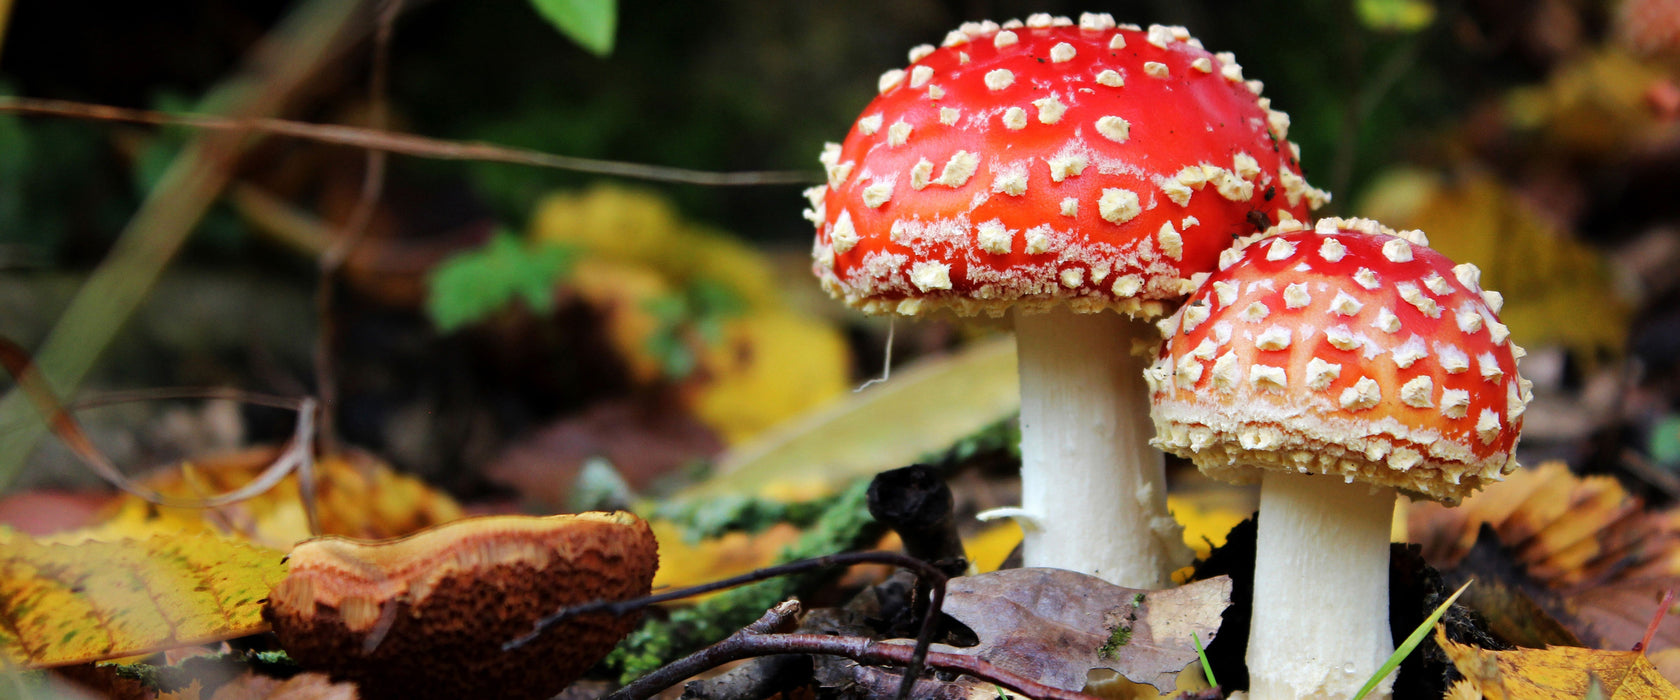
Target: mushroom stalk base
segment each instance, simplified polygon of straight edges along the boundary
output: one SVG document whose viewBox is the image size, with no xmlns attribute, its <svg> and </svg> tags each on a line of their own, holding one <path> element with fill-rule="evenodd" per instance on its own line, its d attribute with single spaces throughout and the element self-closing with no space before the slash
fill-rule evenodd
<svg viewBox="0 0 1680 700">
<path fill-rule="evenodd" d="M 1257 536 L 1252 620 L 1247 655 L 1251 700 L 1343 700 L 1351 698 L 1393 652 L 1388 595 L 1391 522 L 1395 498 L 1393 489 L 1345 483 L 1339 478 L 1268 471 L 1263 474 Z M 1390 698 L 1392 673 L 1367 698 Z"/>
<path fill-rule="evenodd" d="M 1018 314 L 1015 319 L 1021 388 L 1023 565 L 1080 571 L 1125 587 L 1151 589 L 1167 586 L 1172 568 L 1189 559 L 1179 527 L 1166 510 L 1163 455 L 1148 443 L 1154 432 L 1142 373 L 1148 362 L 1131 354 L 1134 338 L 1154 342 L 1159 339 L 1152 327 L 1112 313 L 1078 314 L 1060 309 L 1041 314 Z"/>
</svg>

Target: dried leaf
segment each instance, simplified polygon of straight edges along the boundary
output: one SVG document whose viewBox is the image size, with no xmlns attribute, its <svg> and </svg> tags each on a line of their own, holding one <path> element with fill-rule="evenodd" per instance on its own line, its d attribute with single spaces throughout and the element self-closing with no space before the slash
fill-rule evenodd
<svg viewBox="0 0 1680 700">
<path fill-rule="evenodd" d="M 357 700 L 359 696 L 355 685 L 349 682 L 334 682 L 327 674 L 312 672 L 303 672 L 284 680 L 257 673 L 247 672 L 220 686 L 213 694 L 160 693 L 159 700 L 275 700 Z"/>
<path fill-rule="evenodd" d="M 1576 477 L 1559 461 L 1516 472 L 1450 510 L 1429 502 L 1410 506 L 1409 528 L 1427 560 L 1451 577 L 1473 575 L 1486 582 L 1466 598 L 1470 606 L 1496 605 L 1499 609 L 1483 609 L 1494 625 L 1508 624 L 1508 631 L 1533 630 L 1547 626 L 1533 606 L 1539 606 L 1585 643 L 1606 648 L 1632 648 L 1655 617 L 1662 591 L 1680 585 L 1680 509 L 1649 512 L 1611 477 Z M 1680 646 L 1680 620 L 1671 615 L 1661 623 L 1648 651 Z M 1502 622 L 1500 608 L 1513 615 Z M 1478 541 L 1483 530 L 1491 534 Z"/>
<path fill-rule="evenodd" d="M 267 628 L 260 617 L 262 599 L 285 572 L 283 553 L 208 534 L 180 534 L 114 542 L 87 541 L 72 545 L 43 543 L 23 535 L 0 530 L 0 661 L 8 659 L 31 666 L 50 666 L 98 660 L 247 635 Z"/>
<path fill-rule="evenodd" d="M 758 312 L 726 321 L 719 342 L 707 345 L 699 358 L 699 372 L 692 382 L 691 405 L 697 417 L 722 435 L 729 444 L 740 444 L 774 426 L 823 405 L 846 392 L 851 357 L 843 337 L 830 325 L 787 312 Z"/>
<path fill-rule="evenodd" d="M 1601 253 L 1579 242 L 1491 174 L 1470 168 L 1450 179 L 1431 173 L 1412 170 L 1394 170 L 1372 185 L 1359 210 L 1394 227 L 1427 230 L 1432 246 L 1452 259 L 1479 266 L 1483 288 L 1502 290 L 1506 303 L 1499 316 L 1510 328 L 1514 339 L 1526 346 L 1561 344 L 1573 350 L 1576 358 L 1590 363 L 1605 351 L 1619 352 L 1625 339 L 1629 310 L 1616 289 L 1608 261 Z"/>
<path fill-rule="evenodd" d="M 1472 687 L 1488 700 L 1575 700 L 1589 696 L 1596 684 L 1603 691 L 1601 697 L 1618 700 L 1680 699 L 1680 690 L 1660 675 L 1650 661 L 1641 653 L 1567 647 L 1491 651 L 1452 642 L 1438 626 L 1436 639 Z M 1478 697 L 1456 687 L 1454 697 Z"/>
<path fill-rule="evenodd" d="M 1191 634 L 1195 634 L 1205 643 L 1216 637 L 1223 611 L 1230 603 L 1231 583 L 1229 577 L 1218 577 L 1171 589 L 1146 591 L 1115 586 L 1097 578 L 1066 570 L 1033 568 L 1008 570 L 951 579 L 943 611 L 975 632 L 980 642 L 975 647 L 935 647 L 941 650 L 976 656 L 1000 667 L 1057 688 L 1076 691 L 1084 687 L 1091 669 L 1110 669 L 1137 683 L 1147 683 L 1164 692 L 1175 689 L 1179 672 L 1198 660 Z"/>
</svg>

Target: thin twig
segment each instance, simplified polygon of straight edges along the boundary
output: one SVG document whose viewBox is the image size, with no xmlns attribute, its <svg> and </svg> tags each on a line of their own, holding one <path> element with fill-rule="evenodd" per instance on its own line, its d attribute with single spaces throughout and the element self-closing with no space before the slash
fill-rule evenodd
<svg viewBox="0 0 1680 700">
<path fill-rule="evenodd" d="M 795 653 L 841 656 L 866 664 L 911 664 L 916 656 L 911 647 L 864 638 L 814 634 L 768 634 L 798 612 L 798 600 L 790 600 L 773 608 L 757 621 L 720 642 L 669 664 L 606 696 L 603 700 L 644 700 L 698 673 L 730 662 L 748 658 Z M 1093 696 L 1048 686 L 994 665 L 977 657 L 953 653 L 931 652 L 926 654 L 926 665 L 939 669 L 957 671 L 1004 687 L 1030 697 L 1054 700 L 1093 700 Z M 916 676 L 907 671 L 904 677 L 913 681 Z"/>
<path fill-rule="evenodd" d="M 338 336 L 338 320 L 335 303 L 335 290 L 339 273 L 354 248 L 364 237 L 382 194 L 388 153 L 383 151 L 367 150 L 361 190 L 355 207 L 318 261 L 319 270 L 315 299 L 319 327 L 313 352 L 321 414 L 318 438 L 322 454 L 336 454 L 339 448 L 336 426 L 338 391 L 335 352 Z M 403 0 L 382 0 L 377 18 L 368 98 L 371 128 L 383 130 L 387 124 L 388 105 L 386 95 L 390 42 L 395 18 L 402 12 Z"/>
<path fill-rule="evenodd" d="M 463 160 L 504 163 L 645 180 L 708 186 L 808 185 L 822 182 L 820 173 L 801 171 L 762 171 L 718 172 L 575 157 L 473 141 L 451 141 L 410 134 L 339 125 L 319 124 L 272 118 L 234 118 L 194 113 L 170 113 L 50 99 L 0 96 L 0 113 L 9 113 L 228 131 L 246 131 L 439 160 Z"/>
<path fill-rule="evenodd" d="M 516 649 L 533 640 L 555 625 L 574 616 L 597 612 L 605 612 L 613 616 L 619 616 L 657 604 L 735 587 L 767 579 L 811 570 L 865 563 L 884 563 L 912 570 L 930 587 L 928 612 L 923 619 L 912 654 L 906 661 L 908 665 L 899 697 L 905 698 L 921 670 L 943 604 L 948 576 L 932 564 L 900 553 L 881 551 L 865 551 L 844 553 L 802 560 L 756 570 L 731 578 L 624 601 L 597 601 L 564 608 L 537 621 L 531 632 L 502 644 L 504 652 Z"/>
</svg>

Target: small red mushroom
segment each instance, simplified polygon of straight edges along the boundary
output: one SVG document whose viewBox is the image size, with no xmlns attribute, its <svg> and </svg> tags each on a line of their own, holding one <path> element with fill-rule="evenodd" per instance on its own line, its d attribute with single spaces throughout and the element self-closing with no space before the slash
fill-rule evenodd
<svg viewBox="0 0 1680 700">
<path fill-rule="evenodd" d="M 909 69 L 889 71 L 843 144 L 828 144 L 822 155 L 829 182 L 808 192 L 817 229 L 814 270 L 829 293 L 868 313 L 920 314 L 944 307 L 962 315 L 1015 313 L 1022 395 L 1023 504 L 1014 514 L 1024 524 L 1026 565 L 1073 569 L 1138 589 L 1164 585 L 1183 546 L 1166 506 L 1161 456 L 1146 444 L 1151 431 L 1140 373 L 1148 361 L 1131 356 L 1134 345 L 1152 343 L 1148 328 L 1110 312 L 1156 318 L 1191 289 L 1194 275 L 1211 270 L 1234 236 L 1255 233 L 1272 221 L 1301 219 L 1329 196 L 1301 178 L 1287 115 L 1273 109 L 1230 54 L 1211 54 L 1182 27 L 1117 25 L 1107 14 L 1085 14 L 1078 20 L 1036 14 L 1025 21 L 965 23 L 941 45 L 912 48 Z"/>
<path fill-rule="evenodd" d="M 1516 372 L 1521 352 L 1497 317 L 1502 298 L 1480 288 L 1476 266 L 1452 262 L 1429 248 L 1421 231 L 1397 233 L 1370 220 L 1324 219 L 1312 230 L 1288 224 L 1226 252 L 1220 267 L 1176 314 L 1160 323 L 1167 340 L 1146 376 L 1154 393 L 1157 445 L 1194 461 L 1206 474 L 1229 481 L 1261 482 L 1252 625 L 1247 649 L 1251 698 L 1350 698 L 1394 649 L 1388 622 L 1388 543 L 1395 491 L 1450 504 L 1515 468 L 1514 452 L 1530 387 Z"/>
</svg>

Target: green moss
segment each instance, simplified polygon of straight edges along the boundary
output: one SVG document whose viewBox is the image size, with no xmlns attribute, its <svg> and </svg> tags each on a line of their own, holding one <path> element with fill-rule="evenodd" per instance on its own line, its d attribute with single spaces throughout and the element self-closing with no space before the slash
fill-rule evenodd
<svg viewBox="0 0 1680 700">
<path fill-rule="evenodd" d="M 1129 643 L 1133 634 L 1132 626 L 1128 624 L 1118 625 L 1112 630 L 1108 640 L 1099 648 L 1098 653 L 1101 658 L 1115 658 L 1119 650 Z"/>
<path fill-rule="evenodd" d="M 724 638 L 759 618 L 766 610 L 788 598 L 813 591 L 842 573 L 836 569 L 780 577 L 728 590 L 691 607 L 675 610 L 664 620 L 650 620 L 621 642 L 603 663 L 625 684 L 682 656 Z M 818 557 L 866 547 L 883 535 L 883 528 L 869 516 L 867 508 L 868 479 L 863 479 L 827 502 L 827 507 L 797 542 L 778 556 L 778 563 Z"/>
</svg>

